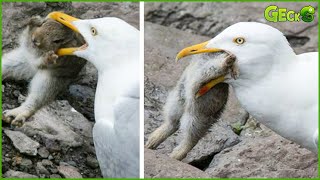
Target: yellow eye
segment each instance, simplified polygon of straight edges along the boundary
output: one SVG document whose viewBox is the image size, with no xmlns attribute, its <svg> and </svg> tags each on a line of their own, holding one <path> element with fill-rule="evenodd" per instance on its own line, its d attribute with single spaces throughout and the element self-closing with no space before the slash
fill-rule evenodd
<svg viewBox="0 0 320 180">
<path fill-rule="evenodd" d="M 239 38 L 235 38 L 233 41 L 239 45 L 243 44 L 245 41 L 245 39 L 241 37 L 237 37 Z"/>
<path fill-rule="evenodd" d="M 91 27 L 91 34 L 94 36 L 98 35 L 97 34 L 97 30 L 93 27 Z"/>
</svg>

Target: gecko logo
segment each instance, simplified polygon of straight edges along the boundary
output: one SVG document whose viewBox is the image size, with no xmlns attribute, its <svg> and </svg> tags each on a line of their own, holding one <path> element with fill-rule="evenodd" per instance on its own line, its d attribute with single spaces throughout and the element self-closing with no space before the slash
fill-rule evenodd
<svg viewBox="0 0 320 180">
<path fill-rule="evenodd" d="M 287 8 L 278 8 L 278 6 L 272 5 L 266 8 L 264 13 L 265 19 L 271 22 L 287 22 L 285 21 L 294 22 L 298 22 L 302 20 L 302 21 L 307 22 L 311 22 L 314 20 L 315 8 L 309 5 L 310 6 L 306 6 L 301 9 L 300 12 L 296 12 L 292 10 L 287 10 Z"/>
</svg>

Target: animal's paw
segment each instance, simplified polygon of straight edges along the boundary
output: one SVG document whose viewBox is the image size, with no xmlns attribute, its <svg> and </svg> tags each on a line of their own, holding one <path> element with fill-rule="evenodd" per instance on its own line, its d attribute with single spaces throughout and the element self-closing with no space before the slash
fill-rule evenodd
<svg viewBox="0 0 320 180">
<path fill-rule="evenodd" d="M 231 77 L 236 80 L 239 76 L 240 74 L 239 68 L 238 67 L 235 63 L 231 68 L 231 72 L 229 73 L 231 73 Z"/>
<path fill-rule="evenodd" d="M 179 147 L 179 146 L 177 147 L 176 147 L 170 155 L 170 157 L 176 159 L 176 160 L 180 160 L 184 159 L 187 155 L 188 151 L 185 151 L 187 150 Z"/>
<path fill-rule="evenodd" d="M 57 60 L 59 57 L 54 51 L 51 51 L 47 52 L 44 56 L 44 62 L 46 65 L 57 64 Z"/>
<path fill-rule="evenodd" d="M 229 52 L 226 58 L 226 60 L 224 66 L 228 67 L 232 67 L 234 64 L 236 60 L 236 56 L 230 53 Z"/>
<path fill-rule="evenodd" d="M 44 23 L 44 19 L 39 16 L 33 16 L 35 17 L 31 17 L 27 23 L 27 25 L 31 26 L 32 27 L 39 27 Z"/>
<path fill-rule="evenodd" d="M 24 124 L 25 120 L 31 116 L 32 112 L 22 107 L 19 107 L 11 110 L 7 110 L 3 112 L 2 116 L 2 120 L 7 123 L 11 124 L 11 125 L 20 127 Z"/>
<path fill-rule="evenodd" d="M 155 138 L 151 138 L 153 137 L 149 138 L 145 145 L 146 148 L 151 149 L 156 149 L 158 142 L 157 144 L 157 139 Z"/>
<path fill-rule="evenodd" d="M 147 142 L 146 143 L 145 147 L 149 149 L 156 149 L 159 145 L 159 144 L 163 142 L 163 141 L 166 137 L 164 136 L 165 132 L 163 132 L 163 126 L 161 126 L 153 132 L 149 137 Z"/>
<path fill-rule="evenodd" d="M 236 58 L 236 56 L 230 53 L 228 53 L 228 54 L 225 61 L 223 65 L 223 68 L 229 69 L 230 71 L 231 76 L 233 79 L 237 79 L 238 78 L 240 73 L 239 70 L 239 69 L 236 63 L 235 64 Z"/>
</svg>

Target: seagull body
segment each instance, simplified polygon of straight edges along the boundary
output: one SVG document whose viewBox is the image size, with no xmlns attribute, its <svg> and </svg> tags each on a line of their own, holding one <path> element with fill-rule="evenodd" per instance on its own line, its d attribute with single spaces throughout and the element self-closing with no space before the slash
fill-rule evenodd
<svg viewBox="0 0 320 180">
<path fill-rule="evenodd" d="M 245 109 L 246 109 L 263 124 L 284 137 L 293 141 L 314 152 L 318 152 L 316 144 L 318 139 L 314 139 L 315 133 L 317 137 L 318 121 L 318 105 L 317 107 L 318 99 L 318 62 L 318 53 L 305 53 L 297 56 L 289 60 L 284 68 L 278 69 L 283 66 L 276 67 L 263 78 L 253 83 L 249 80 L 245 79 L 239 79 L 231 83 L 234 88 L 237 97 Z"/>
<path fill-rule="evenodd" d="M 206 42 L 186 48 L 178 54 L 177 59 L 193 54 L 206 53 L 212 53 L 224 51 L 236 56 L 235 66 L 237 66 L 239 71 L 237 79 L 231 78 L 229 72 L 225 72 L 220 79 L 213 77 L 219 82 L 225 82 L 233 86 L 236 95 L 242 105 L 247 111 L 258 119 L 262 123 L 280 135 L 316 153 L 318 152 L 318 52 L 296 55 L 290 46 L 283 34 L 278 30 L 270 26 L 263 24 L 251 22 L 242 22 L 230 26 L 214 38 Z"/>
<path fill-rule="evenodd" d="M 74 48 L 63 48 L 58 51 L 58 56 L 67 55 L 74 55 L 85 58 L 93 64 L 98 70 L 98 80 L 95 98 L 94 110 L 96 122 L 93 129 L 93 135 L 96 152 L 100 167 L 104 177 L 117 177 L 124 178 L 126 177 L 135 178 L 139 177 L 139 31 L 125 22 L 117 18 L 108 17 L 104 18 L 87 20 L 80 20 L 59 12 L 53 12 L 47 16 L 58 21 L 72 29 L 78 32 L 84 37 L 86 44 L 80 47 Z"/>
</svg>

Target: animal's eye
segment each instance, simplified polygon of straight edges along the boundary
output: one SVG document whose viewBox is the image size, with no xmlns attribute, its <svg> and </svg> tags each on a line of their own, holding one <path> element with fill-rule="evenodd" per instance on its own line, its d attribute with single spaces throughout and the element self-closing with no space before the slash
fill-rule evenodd
<svg viewBox="0 0 320 180">
<path fill-rule="evenodd" d="M 53 41 L 55 43 L 62 43 L 63 41 L 63 39 L 58 39 Z"/>
<path fill-rule="evenodd" d="M 239 38 L 235 38 L 233 41 L 239 45 L 243 44 L 244 42 L 245 44 L 245 39 L 241 37 L 237 37 Z"/>
<path fill-rule="evenodd" d="M 93 36 L 97 35 L 97 30 L 93 27 L 91 27 L 91 33 Z"/>
</svg>

